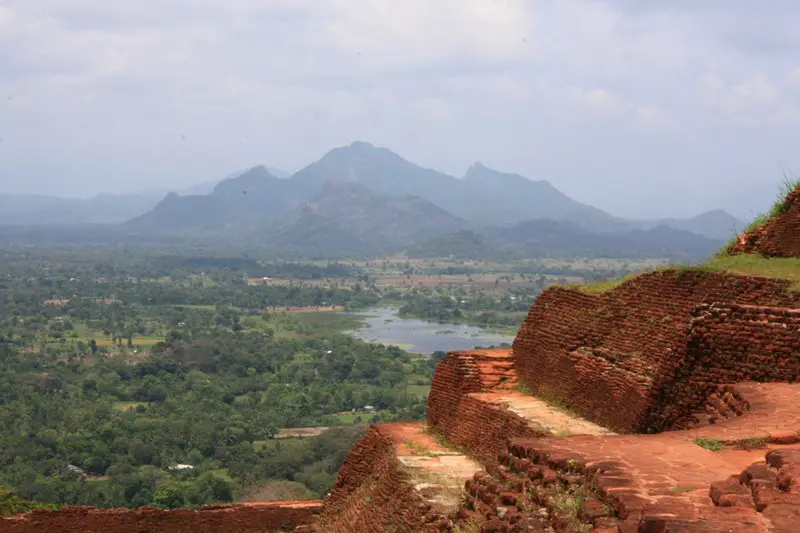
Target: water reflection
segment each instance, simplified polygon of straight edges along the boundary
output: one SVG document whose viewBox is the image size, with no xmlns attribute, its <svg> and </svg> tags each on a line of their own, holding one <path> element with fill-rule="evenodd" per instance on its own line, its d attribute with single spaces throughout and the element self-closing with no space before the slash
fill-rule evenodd
<svg viewBox="0 0 800 533">
<path fill-rule="evenodd" d="M 364 318 L 365 326 L 347 333 L 366 341 L 397 345 L 411 352 L 428 354 L 437 351 L 466 350 L 478 347 L 499 346 L 503 343 L 513 343 L 513 336 L 490 333 L 475 326 L 460 324 L 430 322 L 412 318 L 397 317 L 398 308 L 388 307 L 350 313 Z"/>
</svg>

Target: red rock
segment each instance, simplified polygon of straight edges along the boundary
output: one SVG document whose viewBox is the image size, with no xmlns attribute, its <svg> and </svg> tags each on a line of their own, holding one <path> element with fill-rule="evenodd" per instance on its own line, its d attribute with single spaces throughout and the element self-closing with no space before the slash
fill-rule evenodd
<svg viewBox="0 0 800 533">
<path fill-rule="evenodd" d="M 770 433 L 769 438 L 769 442 L 773 444 L 788 445 L 794 444 L 800 442 L 797 432 L 793 431 L 782 431 L 780 432 L 776 431 Z"/>
<path fill-rule="evenodd" d="M 781 490 L 788 492 L 798 491 L 798 483 L 800 483 L 800 463 L 791 463 L 782 467 L 779 471 L 777 477 L 777 487 Z"/>
<path fill-rule="evenodd" d="M 507 524 L 498 519 L 494 519 L 488 521 L 482 525 L 480 529 L 481 533 L 509 533 L 509 528 Z"/>
</svg>

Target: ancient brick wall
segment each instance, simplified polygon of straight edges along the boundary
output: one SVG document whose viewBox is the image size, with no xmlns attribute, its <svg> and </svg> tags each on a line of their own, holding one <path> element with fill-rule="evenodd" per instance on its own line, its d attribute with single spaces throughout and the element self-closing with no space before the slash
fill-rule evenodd
<svg viewBox="0 0 800 533">
<path fill-rule="evenodd" d="M 727 253 L 731 255 L 745 253 L 759 253 L 766 256 L 785 257 L 800 257 L 800 189 L 794 191 L 788 195 L 787 200 L 788 207 L 785 212 L 769 220 L 752 232 L 744 234 L 732 245 L 728 248 Z"/>
<path fill-rule="evenodd" d="M 691 334 L 685 355 L 674 362 L 679 366 L 671 382 L 665 382 L 661 394 L 660 408 L 652 414 L 653 424 L 662 427 L 685 427 L 691 423 L 691 415 L 723 409 L 718 396 L 712 393 L 722 385 L 746 381 L 769 382 L 794 382 L 800 378 L 800 309 L 723 304 L 700 305 L 691 324 Z"/>
<path fill-rule="evenodd" d="M 629 432 L 653 430 L 648 419 L 656 397 L 661 398 L 660 391 L 654 390 L 654 383 L 671 382 L 689 342 L 690 324 L 694 310 L 703 303 L 732 301 L 747 304 L 798 306 L 798 299 L 787 292 L 789 281 L 728 275 L 694 270 L 667 270 L 640 276 L 600 295 L 584 294 L 576 290 L 557 288 L 545 291 L 533 305 L 514 343 L 513 352 L 519 379 L 538 397 L 563 401 L 584 417 L 616 431 Z"/>
<path fill-rule="evenodd" d="M 153 508 L 100 510 L 87 507 L 72 507 L 56 511 L 37 511 L 0 520 L 0 532 L 7 533 L 139 533 L 159 532 L 182 533 L 256 533 L 290 531 L 298 526 L 310 523 L 323 506 L 321 501 L 309 502 L 278 502 L 242 505 L 215 505 L 203 507 L 198 510 L 181 509 L 168 511 Z"/>
<path fill-rule="evenodd" d="M 510 437 L 534 437 L 541 434 L 530 428 L 525 420 L 504 409 L 475 399 L 469 394 L 487 390 L 513 386 L 517 383 L 511 350 L 451 351 L 437 366 L 433 379 L 428 404 L 428 425 L 455 446 L 489 466 L 496 464 L 498 450 L 503 448 Z"/>
<path fill-rule="evenodd" d="M 448 428 L 453 424 L 452 417 L 458 410 L 461 402 L 465 395 L 471 392 L 478 392 L 482 390 L 479 368 L 472 353 L 464 351 L 457 351 L 448 353 L 437 365 L 433 376 L 428 403 L 428 424 L 438 428 Z"/>
<path fill-rule="evenodd" d="M 368 428 L 360 441 L 351 449 L 340 471 L 336 484 L 326 500 L 323 513 L 313 526 L 313 530 L 320 533 L 348 533 L 364 531 L 420 532 L 427 531 L 430 523 L 437 518 L 421 499 L 396 456 L 394 441 L 382 433 L 378 424 Z"/>
<path fill-rule="evenodd" d="M 446 438 L 448 444 L 453 445 L 468 455 L 475 458 L 488 468 L 496 465 L 498 450 L 503 449 L 510 438 L 517 437 L 534 438 L 548 434 L 530 427 L 525 419 L 499 406 L 494 406 L 478 399 L 466 395 L 444 425 L 431 427 Z"/>
</svg>

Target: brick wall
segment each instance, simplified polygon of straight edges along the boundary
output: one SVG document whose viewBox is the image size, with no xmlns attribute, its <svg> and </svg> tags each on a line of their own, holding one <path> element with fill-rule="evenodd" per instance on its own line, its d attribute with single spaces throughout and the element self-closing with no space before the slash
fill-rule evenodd
<svg viewBox="0 0 800 533">
<path fill-rule="evenodd" d="M 488 351 L 467 351 L 451 352 L 437 365 L 428 402 L 428 425 L 447 439 L 451 443 L 488 466 L 496 464 L 498 450 L 503 449 L 508 439 L 512 437 L 535 437 L 541 434 L 530 428 L 524 419 L 504 409 L 487 404 L 469 395 L 480 391 L 515 386 L 516 374 L 512 368 L 513 358 L 510 350 L 492 350 Z"/>
<path fill-rule="evenodd" d="M 714 402 L 718 398 L 712 393 L 722 385 L 747 381 L 770 382 L 795 382 L 800 376 L 800 309 L 723 304 L 700 305 L 691 324 L 692 328 L 685 356 L 675 362 L 679 366 L 671 381 L 665 382 L 660 395 L 660 407 L 652 413 L 652 424 L 662 427 L 683 427 L 691 423 L 691 414 L 715 410 L 715 405 L 707 405 L 709 398 Z"/>
<path fill-rule="evenodd" d="M 142 533 L 160 531 L 175 533 L 234 533 L 291 531 L 297 526 L 309 523 L 321 509 L 322 502 L 279 502 L 245 505 L 216 505 L 203 507 L 198 510 L 181 509 L 168 511 L 153 508 L 100 510 L 87 507 L 71 507 L 56 511 L 37 511 L 0 520 L 0 530 L 4 533 Z"/>
<path fill-rule="evenodd" d="M 600 295 L 589 295 L 576 290 L 557 288 L 546 290 L 533 305 L 514 343 L 513 352 L 519 379 L 538 396 L 563 401 L 584 417 L 619 432 L 647 431 L 657 429 L 648 426 L 655 401 L 664 397 L 654 388 L 654 384 L 672 381 L 687 348 L 691 331 L 690 325 L 695 309 L 703 303 L 733 301 L 743 304 L 779 305 L 798 307 L 799 298 L 787 292 L 789 281 L 728 275 L 694 270 L 666 270 L 640 276 Z"/>
<path fill-rule="evenodd" d="M 324 510 L 318 521 L 313 526 L 313 530 L 322 533 L 348 533 L 364 531 L 420 532 L 428 530 L 429 524 L 438 518 L 424 502 L 409 480 L 408 476 L 397 459 L 394 440 L 380 431 L 380 425 L 372 425 L 366 431 L 363 437 L 350 451 L 341 469 L 334 488 L 326 500 Z"/>
<path fill-rule="evenodd" d="M 745 253 L 759 253 L 766 256 L 787 257 L 800 257 L 800 190 L 795 190 L 787 196 L 788 209 L 780 215 L 769 220 L 753 232 L 742 235 L 727 251 L 730 255 Z"/>
</svg>

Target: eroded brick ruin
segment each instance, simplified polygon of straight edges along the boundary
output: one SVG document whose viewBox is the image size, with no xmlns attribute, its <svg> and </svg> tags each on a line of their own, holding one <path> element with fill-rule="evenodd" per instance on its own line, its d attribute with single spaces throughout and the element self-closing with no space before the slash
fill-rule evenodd
<svg viewBox="0 0 800 533">
<path fill-rule="evenodd" d="M 727 254 L 759 253 L 765 256 L 782 257 L 800 257 L 800 241 L 797 236 L 800 232 L 800 189 L 790 192 L 787 198 L 783 212 L 752 231 L 744 234 L 732 245 L 727 250 Z"/>
<path fill-rule="evenodd" d="M 321 533 L 450 531 L 454 532 L 749 533 L 797 533 L 800 529 L 800 304 L 800 293 L 792 290 L 790 281 L 707 272 L 700 269 L 673 269 L 642 275 L 598 295 L 567 288 L 550 288 L 535 301 L 511 349 L 450 352 L 437 366 L 429 399 L 427 422 L 373 424 L 350 453 L 326 502 L 277 502 L 258 509 L 236 506 L 195 511 L 104 511 L 72 510 L 33 513 L 0 522 L 0 531 L 275 531 L 285 529 Z M 795 191 L 786 212 L 740 240 L 736 253 L 759 251 L 769 255 L 800 256 L 800 191 Z"/>
</svg>

